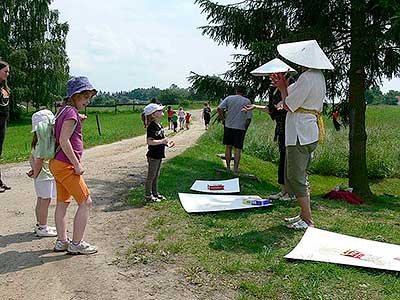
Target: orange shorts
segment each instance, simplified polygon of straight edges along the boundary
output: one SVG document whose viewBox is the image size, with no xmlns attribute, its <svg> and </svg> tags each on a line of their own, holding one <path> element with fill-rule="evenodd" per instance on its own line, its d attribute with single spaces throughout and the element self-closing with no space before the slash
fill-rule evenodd
<svg viewBox="0 0 400 300">
<path fill-rule="evenodd" d="M 82 176 L 75 174 L 73 165 L 69 164 L 65 162 L 54 159 L 51 159 L 49 163 L 50 172 L 51 171 L 55 178 L 57 191 L 57 201 L 67 203 L 71 202 L 71 196 L 80 204 L 87 199 L 90 194 L 90 192 Z"/>
</svg>

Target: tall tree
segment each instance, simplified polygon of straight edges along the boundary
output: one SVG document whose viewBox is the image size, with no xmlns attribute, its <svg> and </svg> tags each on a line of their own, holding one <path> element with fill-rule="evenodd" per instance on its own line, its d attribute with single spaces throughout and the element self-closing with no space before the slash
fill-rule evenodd
<svg viewBox="0 0 400 300">
<path fill-rule="evenodd" d="M 368 183 L 366 164 L 365 102 L 364 95 L 366 89 L 381 82 L 382 77 L 400 76 L 400 2 L 396 0 L 255 0 L 245 0 L 235 4 L 221 5 L 209 0 L 196 0 L 195 3 L 199 4 L 203 13 L 207 14 L 208 25 L 201 27 L 202 32 L 221 44 L 229 44 L 250 51 L 245 55 L 236 55 L 224 78 L 250 84 L 259 96 L 265 94 L 270 83 L 266 80 L 262 81 L 249 75 L 251 70 L 276 56 L 276 46 L 280 43 L 311 39 L 317 40 L 335 66 L 335 70 L 326 74 L 329 99 L 333 100 L 338 98 L 348 103 L 350 129 L 349 134 L 350 151 L 349 160 L 349 183 L 360 196 L 366 197 L 372 195 Z"/>
<path fill-rule="evenodd" d="M 10 79 L 10 84 L 12 88 L 13 100 L 31 102 L 37 107 L 48 104 L 55 98 L 59 98 L 63 96 L 65 89 L 65 83 L 68 78 L 68 59 L 65 48 L 66 37 L 68 30 L 68 23 L 59 23 L 59 13 L 49 9 L 52 0 L 2 0 L 0 4 L 0 57 L 10 63 L 12 68 Z"/>
</svg>

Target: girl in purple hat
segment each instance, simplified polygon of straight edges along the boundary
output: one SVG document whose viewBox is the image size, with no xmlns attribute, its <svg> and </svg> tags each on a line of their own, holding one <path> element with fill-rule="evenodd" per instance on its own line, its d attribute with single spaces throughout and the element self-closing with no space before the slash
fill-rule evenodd
<svg viewBox="0 0 400 300">
<path fill-rule="evenodd" d="M 90 196 L 90 192 L 82 176 L 85 170 L 81 163 L 81 159 L 83 151 L 82 128 L 82 123 L 87 116 L 80 115 L 78 111 L 85 108 L 89 103 L 90 99 L 97 93 L 96 89 L 92 86 L 86 77 L 76 77 L 69 80 L 67 84 L 68 90 L 67 96 L 64 100 L 66 107 L 57 118 L 55 124 L 55 138 L 61 149 L 56 153 L 55 158 L 50 161 L 50 169 L 54 176 L 56 181 L 57 193 L 57 202 L 55 214 L 55 219 L 58 236 L 54 249 L 55 252 L 63 251 L 67 251 L 72 254 L 92 254 L 97 252 L 96 247 L 83 241 L 84 232 L 89 216 L 89 211 L 92 201 Z M 76 200 L 79 206 L 75 214 L 73 236 L 72 240 L 69 240 L 67 234 L 67 220 L 66 213 L 72 197 Z"/>
</svg>

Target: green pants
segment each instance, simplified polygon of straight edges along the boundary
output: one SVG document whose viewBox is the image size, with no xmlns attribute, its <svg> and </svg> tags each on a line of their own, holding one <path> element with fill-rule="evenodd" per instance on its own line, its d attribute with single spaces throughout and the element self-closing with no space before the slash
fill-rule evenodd
<svg viewBox="0 0 400 300">
<path fill-rule="evenodd" d="M 297 197 L 306 197 L 309 193 L 307 170 L 310 164 L 311 160 L 311 155 L 318 145 L 318 141 L 310 144 L 304 145 L 300 145 L 298 140 L 296 146 L 286 146 L 285 171 L 285 188 L 288 193 Z"/>
</svg>

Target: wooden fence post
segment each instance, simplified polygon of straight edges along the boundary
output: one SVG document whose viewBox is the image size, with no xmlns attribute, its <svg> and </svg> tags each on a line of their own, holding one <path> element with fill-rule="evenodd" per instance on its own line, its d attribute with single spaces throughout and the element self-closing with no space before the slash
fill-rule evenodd
<svg viewBox="0 0 400 300">
<path fill-rule="evenodd" d="M 98 114 L 96 114 L 96 121 L 99 135 L 101 136 L 101 129 L 100 122 Z"/>
</svg>

